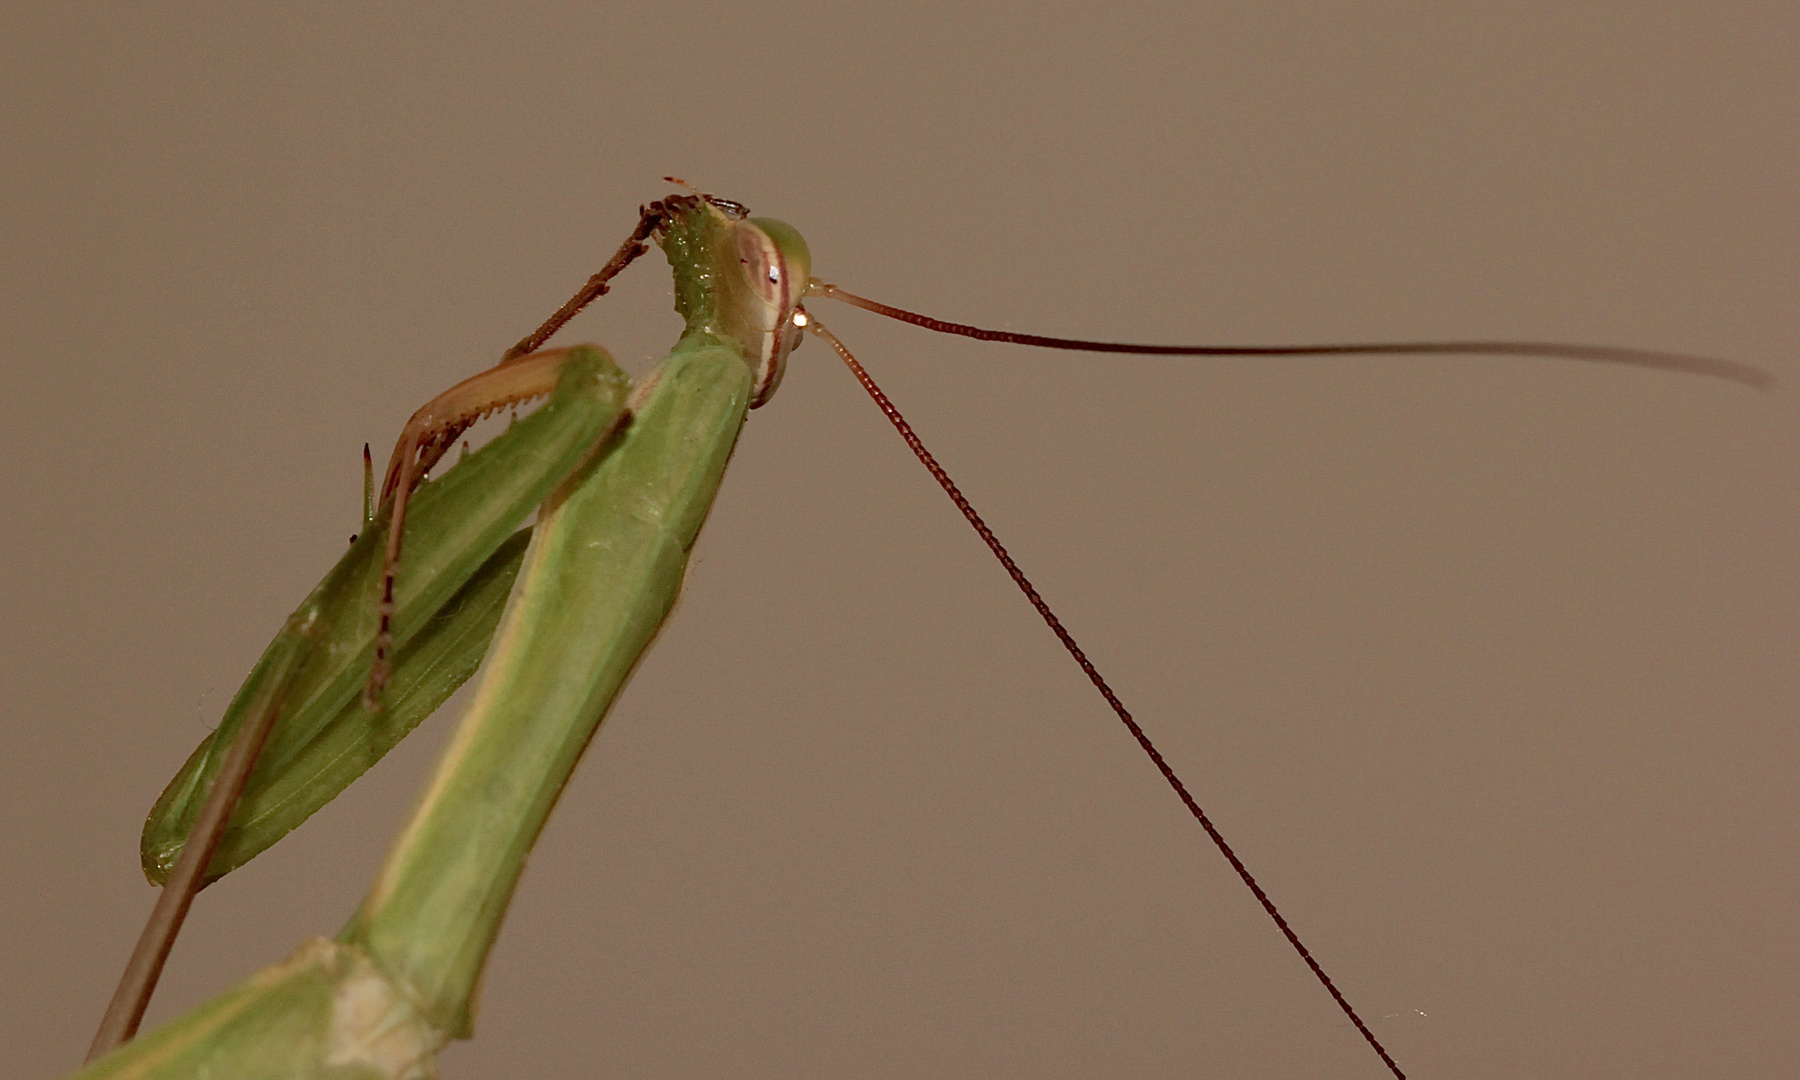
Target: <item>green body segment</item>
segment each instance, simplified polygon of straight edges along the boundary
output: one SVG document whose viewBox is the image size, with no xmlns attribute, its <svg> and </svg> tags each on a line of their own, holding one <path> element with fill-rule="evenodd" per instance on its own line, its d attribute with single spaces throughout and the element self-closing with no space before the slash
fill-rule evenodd
<svg viewBox="0 0 1800 1080">
<path fill-rule="evenodd" d="M 593 732 L 678 597 L 689 553 L 709 508 L 747 410 L 751 376 L 739 350 L 709 335 L 689 335 L 645 382 L 648 388 L 619 442 L 549 501 L 541 515 L 511 602 L 485 662 L 484 680 L 417 813 L 342 940 L 360 947 L 410 992 L 428 1017 L 455 1037 L 467 1037 L 471 1025 L 470 1002 L 478 975 L 531 846 Z"/>
<path fill-rule="evenodd" d="M 210 881 L 238 867 L 297 826 L 364 772 L 473 673 L 498 620 L 526 541 L 514 535 L 522 522 L 618 421 L 630 383 L 628 377 L 599 349 L 573 351 L 550 401 L 437 480 L 420 486 L 408 511 L 406 568 L 396 584 L 396 664 L 383 711 L 367 710 L 360 695 L 373 653 L 385 525 L 366 530 L 304 603 L 312 640 L 274 731 L 206 875 Z M 156 803 L 142 830 L 141 853 L 146 876 L 159 885 L 171 870 L 233 736 L 247 714 L 257 677 L 293 631 L 284 629 L 227 710 L 217 730 L 199 745 Z"/>
<path fill-rule="evenodd" d="M 222 1080 L 419 1080 L 435 1075 L 431 1061 L 444 1039 L 378 969 L 353 947 L 313 938 L 286 961 L 257 973 L 245 982 L 165 1026 L 126 1044 L 77 1074 L 80 1080 L 169 1080 L 203 1078 Z"/>
</svg>

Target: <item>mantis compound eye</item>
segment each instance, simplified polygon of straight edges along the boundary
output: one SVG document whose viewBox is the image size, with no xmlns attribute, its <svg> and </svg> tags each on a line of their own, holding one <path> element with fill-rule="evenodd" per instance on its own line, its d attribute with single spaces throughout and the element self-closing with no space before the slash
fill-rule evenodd
<svg viewBox="0 0 1800 1080">
<path fill-rule="evenodd" d="M 751 325 L 742 339 L 752 352 L 756 378 L 751 407 L 762 404 L 772 395 L 783 374 L 787 354 L 796 348 L 803 336 L 793 322 L 810 275 L 810 253 L 798 232 L 784 222 L 767 218 L 754 218 L 735 225 L 735 245 L 743 286 L 748 290 Z"/>
<path fill-rule="evenodd" d="M 811 271 L 810 252 L 804 240 L 792 226 L 773 218 L 752 218 L 740 225 L 738 238 L 740 257 L 753 286 L 765 303 L 780 308 L 788 317 L 796 309 L 805 291 Z"/>
<path fill-rule="evenodd" d="M 747 282 L 760 301 L 772 307 L 778 307 L 785 296 L 783 267 L 780 253 L 770 238 L 757 227 L 739 228 L 737 240 L 739 262 Z"/>
</svg>

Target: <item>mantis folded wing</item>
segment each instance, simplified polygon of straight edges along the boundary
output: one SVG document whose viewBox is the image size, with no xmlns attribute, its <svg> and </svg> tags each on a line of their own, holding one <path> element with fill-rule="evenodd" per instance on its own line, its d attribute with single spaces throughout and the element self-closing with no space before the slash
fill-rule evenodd
<svg viewBox="0 0 1800 1080">
<path fill-rule="evenodd" d="M 367 708 L 359 693 L 372 660 L 377 626 L 377 587 L 387 527 L 367 528 L 302 606 L 315 608 L 328 628 L 320 646 L 310 652 L 287 698 L 282 721 L 273 734 L 206 875 L 210 881 L 244 864 L 333 798 L 434 710 L 473 673 L 497 622 L 525 546 L 517 527 L 619 418 L 630 380 L 601 352 L 587 348 L 569 351 L 558 390 L 542 408 L 415 495 L 408 570 L 398 600 L 396 678 L 382 709 Z M 225 751 L 251 704 L 252 677 L 228 707 L 218 729 L 200 744 L 157 802 L 146 821 L 141 843 L 142 865 L 153 884 L 163 884 L 183 845 Z M 260 671 L 281 646 L 279 638 L 257 667 Z"/>
</svg>

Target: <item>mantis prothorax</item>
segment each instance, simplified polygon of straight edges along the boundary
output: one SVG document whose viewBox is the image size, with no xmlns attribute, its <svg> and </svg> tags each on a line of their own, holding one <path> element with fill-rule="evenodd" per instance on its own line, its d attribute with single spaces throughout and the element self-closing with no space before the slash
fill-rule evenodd
<svg viewBox="0 0 1800 1080">
<path fill-rule="evenodd" d="M 810 332 L 841 357 L 1005 568 L 1340 1007 L 1395 1076 L 1403 1075 L 972 506 L 849 351 L 804 306 L 808 298 L 832 298 L 933 329 L 989 340 L 1058 348 L 1171 355 L 1486 354 L 1543 355 L 1676 370 L 1767 386 L 1764 372 L 1708 357 L 1529 342 L 1457 342 L 1256 347 L 1124 345 L 1006 333 L 947 323 L 867 300 L 810 276 L 810 255 L 798 232 L 729 201 L 695 193 L 674 195 L 642 208 L 637 229 L 580 292 L 493 367 L 436 397 L 409 420 L 380 485 L 380 508 L 344 557 L 289 621 L 221 720 L 161 796 L 144 827 L 142 857 L 152 882 L 166 881 L 185 849 L 192 870 L 181 897 L 249 860 L 334 797 L 481 666 L 484 679 L 412 822 L 403 832 L 363 907 L 335 941 L 314 940 L 289 960 L 153 1033 L 95 1060 L 83 1076 L 427 1075 L 439 1045 L 472 1034 L 472 992 L 525 858 L 582 750 L 675 600 L 688 557 L 748 410 L 769 401 L 789 354 Z M 686 330 L 668 357 L 635 385 L 598 348 L 541 349 L 546 340 L 655 240 L 669 256 Z M 547 404 L 438 479 L 423 479 L 480 416 L 543 396 Z M 97 1053 L 130 1036 L 155 972 L 103 1026 Z M 217 794 L 215 835 L 203 846 L 192 839 L 207 793 L 243 789 L 234 810 Z M 242 752 L 228 771 L 226 748 L 250 720 L 270 721 L 261 753 Z M 147 937 L 165 954 L 174 925 Z M 535 528 L 519 526 L 541 504 Z"/>
</svg>

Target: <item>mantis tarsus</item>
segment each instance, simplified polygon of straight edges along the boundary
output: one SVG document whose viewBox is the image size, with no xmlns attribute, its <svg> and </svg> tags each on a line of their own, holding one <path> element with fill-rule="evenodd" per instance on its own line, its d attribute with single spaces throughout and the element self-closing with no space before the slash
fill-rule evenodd
<svg viewBox="0 0 1800 1080">
<path fill-rule="evenodd" d="M 472 1034 L 471 996 L 526 854 L 594 728 L 668 612 L 746 411 L 769 400 L 804 333 L 819 336 L 842 358 L 1021 589 L 1354 1025 L 1395 1076 L 1401 1073 L 985 524 L 847 349 L 804 306 L 807 298 L 831 298 L 941 331 L 1014 344 L 1162 355 L 1529 354 L 1672 369 L 1766 386 L 1763 372 L 1710 358 L 1586 346 L 1484 341 L 1259 347 L 1119 345 L 980 330 L 869 301 L 810 276 L 810 253 L 792 228 L 712 196 L 678 194 L 641 209 L 639 225 L 604 270 L 496 367 L 438 396 L 409 422 L 381 483 L 380 513 L 273 644 L 216 733 L 172 783 L 144 829 L 144 866 L 158 880 L 185 849 L 194 871 L 186 889 L 241 865 L 340 791 L 466 678 L 486 649 L 484 683 L 420 809 L 358 915 L 335 943 L 318 942 L 241 988 L 93 1064 L 91 1076 L 256 1075 L 262 1070 L 369 1069 L 376 1075 L 423 1075 L 444 1039 Z M 668 253 L 687 330 L 666 362 L 634 386 L 597 349 L 541 349 L 550 336 L 654 240 Z M 206 792 L 231 789 L 220 761 L 227 738 L 258 716 L 276 720 L 268 745 L 217 851 L 189 840 Z M 545 407 L 443 477 L 421 488 L 422 479 L 480 415 L 548 394 Z M 529 549 L 515 526 L 542 501 Z M 135 990 L 121 996 L 141 1014 Z M 127 1037 L 133 1023 L 108 1022 Z"/>
</svg>

